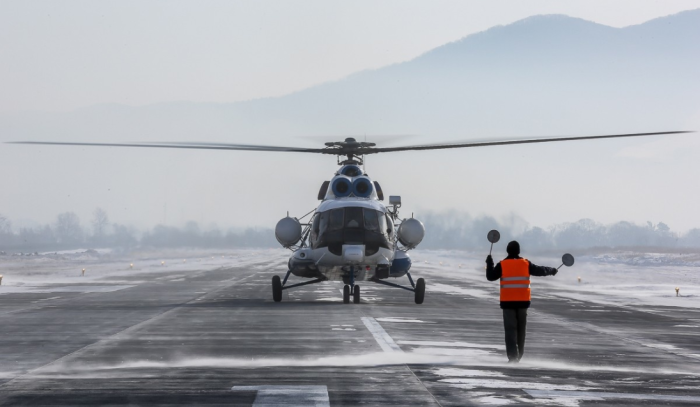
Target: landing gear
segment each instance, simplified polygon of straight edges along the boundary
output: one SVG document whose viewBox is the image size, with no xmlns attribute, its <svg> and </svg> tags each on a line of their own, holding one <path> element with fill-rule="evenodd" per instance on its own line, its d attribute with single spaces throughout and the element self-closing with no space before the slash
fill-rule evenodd
<svg viewBox="0 0 700 407">
<path fill-rule="evenodd" d="M 284 290 L 302 286 L 306 285 L 319 283 L 325 281 L 325 278 L 318 278 L 314 280 L 304 282 L 290 285 L 286 285 L 288 279 L 291 273 L 291 270 L 288 270 L 283 281 L 281 281 L 280 277 L 276 275 L 272 277 L 272 282 L 273 300 L 276 302 L 281 302 L 282 298 L 282 291 Z"/>
<path fill-rule="evenodd" d="M 419 278 L 416 282 L 416 285 L 414 289 L 415 297 L 415 303 L 418 304 L 422 304 L 424 300 L 425 290 L 425 282 L 423 278 Z"/>
<path fill-rule="evenodd" d="M 276 275 L 272 277 L 272 281 L 273 299 L 276 302 L 280 302 L 282 299 L 282 285 L 281 280 L 279 276 Z"/>
<path fill-rule="evenodd" d="M 424 300 L 425 292 L 425 281 L 423 278 L 419 278 L 415 284 L 410 274 L 407 271 L 406 275 L 411 283 L 412 288 L 393 283 L 375 278 L 369 280 L 376 283 L 392 287 L 403 289 L 409 291 L 414 292 L 414 298 L 416 304 L 422 304 Z"/>
<path fill-rule="evenodd" d="M 350 286 L 348 285 L 344 285 L 343 292 L 343 302 L 344 304 L 348 304 L 350 301 Z"/>
<path fill-rule="evenodd" d="M 353 303 L 355 304 L 359 304 L 360 302 L 360 287 L 359 285 L 355 285 L 353 289 Z"/>
</svg>

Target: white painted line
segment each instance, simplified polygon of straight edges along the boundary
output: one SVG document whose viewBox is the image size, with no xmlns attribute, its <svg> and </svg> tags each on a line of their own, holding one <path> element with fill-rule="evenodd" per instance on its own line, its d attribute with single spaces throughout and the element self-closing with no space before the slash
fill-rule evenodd
<svg viewBox="0 0 700 407">
<path fill-rule="evenodd" d="M 233 386 L 231 391 L 258 391 L 252 407 L 296 406 L 330 407 L 327 386 L 319 385 L 296 386 L 284 385 L 262 385 L 260 386 Z"/>
<path fill-rule="evenodd" d="M 394 341 L 378 322 L 374 318 L 368 317 L 362 317 L 361 319 L 364 324 L 373 335 L 375 339 L 382 349 L 386 352 L 399 352 L 404 353 L 401 349 Z"/>
<path fill-rule="evenodd" d="M 583 400 L 625 399 L 646 400 L 668 401 L 689 402 L 700 402 L 700 397 L 696 396 L 682 396 L 670 395 L 648 394 L 620 393 L 597 392 L 581 391 L 567 391 L 545 390 L 527 390 L 523 390 L 533 397 L 568 398 Z"/>
</svg>

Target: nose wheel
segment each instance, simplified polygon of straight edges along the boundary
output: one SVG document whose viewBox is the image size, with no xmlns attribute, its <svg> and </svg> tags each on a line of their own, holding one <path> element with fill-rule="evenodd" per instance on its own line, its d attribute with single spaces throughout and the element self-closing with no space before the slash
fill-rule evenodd
<svg viewBox="0 0 700 407">
<path fill-rule="evenodd" d="M 352 287 L 349 285 L 345 285 L 343 288 L 343 302 L 346 304 L 350 303 L 351 296 L 354 304 L 360 304 L 360 289 L 359 285 L 355 285 Z"/>
<path fill-rule="evenodd" d="M 350 286 L 348 285 L 344 285 L 343 290 L 343 302 L 344 304 L 348 304 L 350 301 Z"/>
</svg>

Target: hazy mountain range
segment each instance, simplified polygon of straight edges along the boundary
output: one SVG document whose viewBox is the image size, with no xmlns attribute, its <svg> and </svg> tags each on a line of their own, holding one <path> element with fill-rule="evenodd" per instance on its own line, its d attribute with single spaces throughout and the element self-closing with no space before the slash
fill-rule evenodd
<svg viewBox="0 0 700 407">
<path fill-rule="evenodd" d="M 352 135 L 410 134 L 419 136 L 401 143 L 430 143 L 444 140 L 692 129 L 700 123 L 700 9 L 620 29 L 560 15 L 537 16 L 474 34 L 427 52 L 413 60 L 363 72 L 281 97 L 222 104 L 171 102 L 136 107 L 113 104 L 98 105 L 61 113 L 29 112 L 0 115 L 0 141 L 43 140 L 113 142 L 142 141 L 204 141 L 311 146 Z M 335 163 L 328 157 L 257 153 L 227 153 L 16 146 L 0 145 L 0 170 L 5 176 L 0 211 L 19 225 L 24 218 L 47 222 L 62 212 L 73 211 L 86 220 L 97 206 L 105 209 L 115 222 L 148 228 L 160 223 L 180 226 L 192 219 L 204 225 L 271 227 L 288 210 L 299 216 L 314 207 L 318 186 L 331 175 Z M 619 150 L 644 140 L 543 146 L 433 153 L 400 153 L 382 161 L 371 158 L 369 166 L 388 194 L 402 194 L 408 210 L 442 211 L 454 208 L 497 217 L 513 212 L 541 227 L 588 217 L 607 224 L 622 220 L 664 222 L 680 232 L 700 226 L 696 192 L 684 186 L 694 182 L 697 162 L 692 149 L 680 144 L 680 158 L 655 166 L 646 161 L 620 158 Z M 325 136 L 305 140 L 298 136 Z M 512 183 L 514 173 L 523 176 Z"/>
<path fill-rule="evenodd" d="M 476 137 L 507 134 L 525 135 L 530 134 L 599 130 L 601 121 L 609 131 L 659 128 L 677 125 L 697 110 L 700 102 L 700 9 L 653 20 L 640 25 L 619 29 L 561 15 L 536 16 L 505 26 L 498 26 L 437 48 L 410 61 L 356 74 L 339 81 L 323 84 L 282 97 L 223 104 L 177 102 L 135 107 L 116 105 L 99 105 L 67 113 L 48 114 L 35 112 L 0 117 L 0 131 L 4 140 L 32 138 L 83 140 L 224 140 L 255 143 L 261 136 L 274 141 L 291 136 L 308 135 L 419 134 L 433 138 Z"/>
</svg>

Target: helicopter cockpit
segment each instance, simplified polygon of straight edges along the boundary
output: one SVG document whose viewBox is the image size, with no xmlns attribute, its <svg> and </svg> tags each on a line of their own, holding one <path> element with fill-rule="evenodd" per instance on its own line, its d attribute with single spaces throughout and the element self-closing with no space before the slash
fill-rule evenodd
<svg viewBox="0 0 700 407">
<path fill-rule="evenodd" d="M 385 213 L 368 207 L 348 206 L 328 210 L 316 214 L 313 220 L 310 238 L 313 249 L 328 247 L 329 252 L 338 256 L 342 255 L 342 248 L 343 244 L 365 245 L 365 255 L 370 256 L 377 253 L 380 248 L 392 249 L 394 229 L 392 220 Z"/>
</svg>

